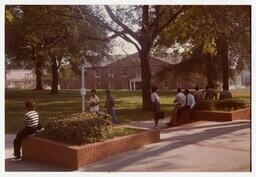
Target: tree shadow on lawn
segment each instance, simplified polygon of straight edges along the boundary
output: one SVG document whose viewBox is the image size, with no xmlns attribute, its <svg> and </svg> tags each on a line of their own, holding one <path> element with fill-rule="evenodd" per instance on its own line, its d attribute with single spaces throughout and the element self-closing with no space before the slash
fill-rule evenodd
<svg viewBox="0 0 256 177">
<path fill-rule="evenodd" d="M 211 129 L 207 129 L 197 133 L 191 134 L 182 135 L 163 139 L 162 141 L 168 142 L 170 142 L 161 146 L 162 142 L 156 143 L 152 145 L 149 145 L 152 147 L 147 147 L 143 149 L 143 153 L 140 153 L 135 156 L 130 157 L 125 155 L 125 153 L 122 154 L 122 157 L 119 158 L 117 163 L 113 161 L 113 159 L 102 161 L 104 164 L 102 165 L 98 168 L 97 167 L 92 170 L 97 171 L 109 171 L 105 169 L 112 169 L 112 171 L 117 171 L 125 167 L 133 164 L 146 158 L 148 159 L 156 157 L 164 153 L 179 149 L 180 148 L 187 146 L 187 145 L 196 144 L 205 140 L 208 140 L 240 130 L 250 128 L 250 124 L 244 124 L 240 125 L 231 127 L 221 127 L 215 126 L 217 127 L 211 127 Z M 114 162 L 112 163 L 106 163 L 103 162 L 108 162 L 109 161 Z M 118 165 L 114 166 L 113 167 L 113 163 Z M 154 162 L 157 164 L 157 161 Z M 170 161 L 173 159 L 169 159 Z"/>
<path fill-rule="evenodd" d="M 146 111 L 148 112 L 143 111 L 142 108 L 139 107 L 135 108 L 130 108 L 126 107 L 128 108 L 116 109 L 116 114 L 120 121 L 124 122 L 135 121 L 152 120 L 153 120 L 153 113 L 150 111 Z M 166 111 L 165 109 L 161 109 L 165 112 L 165 117 L 169 117 L 171 115 L 171 111 Z"/>
</svg>

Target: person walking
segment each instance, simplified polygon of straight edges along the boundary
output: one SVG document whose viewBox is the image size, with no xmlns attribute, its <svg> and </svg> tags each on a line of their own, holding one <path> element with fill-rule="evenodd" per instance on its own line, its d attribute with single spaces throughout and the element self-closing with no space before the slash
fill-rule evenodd
<svg viewBox="0 0 256 177">
<path fill-rule="evenodd" d="M 151 93 L 152 109 L 153 115 L 155 126 L 154 124 L 154 128 L 158 128 L 159 117 L 158 116 L 160 112 L 160 98 L 158 94 L 157 93 L 157 87 L 155 86 L 154 85 L 151 89 Z"/>
<path fill-rule="evenodd" d="M 193 95 L 194 95 L 195 102 L 196 104 L 203 100 L 204 97 L 202 91 L 200 91 L 198 86 L 196 86 L 195 89 L 195 91 Z"/>
<path fill-rule="evenodd" d="M 192 109 L 195 105 L 196 101 L 195 103 L 195 97 L 190 93 L 188 89 L 187 88 L 184 92 L 186 99 L 185 98 L 186 102 L 185 100 L 185 105 L 187 109 Z"/>
<path fill-rule="evenodd" d="M 115 103 L 114 98 L 112 96 L 110 90 L 106 90 L 105 93 L 106 93 L 106 97 L 105 108 L 107 109 L 107 113 L 111 115 L 112 121 L 113 123 L 118 124 L 120 123 L 116 116 L 115 107 L 114 109 Z"/>
<path fill-rule="evenodd" d="M 177 93 L 174 100 L 175 106 L 175 108 L 174 108 L 172 116 L 169 122 L 170 123 L 165 124 L 168 126 L 175 125 L 179 120 L 179 116 L 181 111 L 184 110 L 186 101 L 186 97 L 185 96 L 183 92 L 182 94 L 181 88 L 178 88 L 177 91 Z"/>
<path fill-rule="evenodd" d="M 13 142 L 14 150 L 14 158 L 11 160 L 14 161 L 20 161 L 21 159 L 21 149 L 22 141 L 28 136 L 35 133 L 41 126 L 39 123 L 39 116 L 37 112 L 35 110 L 35 103 L 32 99 L 28 99 L 30 100 L 25 101 L 25 107 L 27 111 L 25 114 L 24 120 L 25 126 L 22 130 L 17 133 L 16 137 Z"/>
<path fill-rule="evenodd" d="M 99 98 L 96 94 L 96 90 L 94 89 L 92 89 L 91 91 L 90 104 L 89 102 L 90 108 L 90 112 L 98 112 L 99 110 Z"/>
</svg>

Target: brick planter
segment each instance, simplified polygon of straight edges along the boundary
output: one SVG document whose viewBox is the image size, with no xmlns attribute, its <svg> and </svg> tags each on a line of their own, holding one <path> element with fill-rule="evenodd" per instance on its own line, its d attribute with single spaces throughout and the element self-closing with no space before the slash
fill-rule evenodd
<svg viewBox="0 0 256 177">
<path fill-rule="evenodd" d="M 34 136 L 30 136 L 23 141 L 22 146 L 22 159 L 27 160 L 34 161 L 49 164 L 60 166 L 65 168 L 74 170 L 79 168 L 81 166 L 100 160 L 104 159 L 109 156 L 133 149 L 138 148 L 144 145 L 154 143 L 160 140 L 160 130 L 146 130 L 139 133 L 116 138 L 97 143 L 93 143 L 85 145 L 68 145 L 54 141 L 49 140 L 40 138 Z"/>
<path fill-rule="evenodd" d="M 225 121 L 242 120 L 250 120 L 251 118 L 251 113 L 250 108 L 244 108 L 246 109 L 242 109 L 233 111 L 197 111 L 193 111 L 192 116 L 194 121 L 202 121 L 200 120 L 209 121 Z"/>
</svg>

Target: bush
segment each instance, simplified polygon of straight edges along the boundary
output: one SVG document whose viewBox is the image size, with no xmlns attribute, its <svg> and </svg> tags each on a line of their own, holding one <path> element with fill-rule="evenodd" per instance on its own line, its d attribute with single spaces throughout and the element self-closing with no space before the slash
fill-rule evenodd
<svg viewBox="0 0 256 177">
<path fill-rule="evenodd" d="M 233 99 L 223 99 L 225 100 L 220 100 L 215 103 L 215 106 L 217 110 L 224 110 L 229 111 L 245 108 L 247 107 L 247 105 L 243 100 Z"/>
<path fill-rule="evenodd" d="M 75 114 L 67 115 L 56 117 L 58 118 L 50 119 L 46 124 L 45 129 L 40 136 L 45 138 L 62 142 L 69 144 L 75 144 L 79 145 L 89 143 L 101 141 L 107 138 L 112 125 L 111 118 L 108 114 L 102 113 L 77 113 Z"/>
<path fill-rule="evenodd" d="M 194 108 L 196 110 L 215 110 L 215 101 L 214 100 L 206 99 L 208 100 L 203 100 L 196 104 Z"/>
<path fill-rule="evenodd" d="M 233 99 L 227 99 L 215 101 L 213 100 L 208 99 L 210 100 L 203 100 L 195 105 L 194 109 L 197 110 L 219 110 L 230 111 L 245 108 L 247 107 L 247 105 L 243 100 Z"/>
</svg>

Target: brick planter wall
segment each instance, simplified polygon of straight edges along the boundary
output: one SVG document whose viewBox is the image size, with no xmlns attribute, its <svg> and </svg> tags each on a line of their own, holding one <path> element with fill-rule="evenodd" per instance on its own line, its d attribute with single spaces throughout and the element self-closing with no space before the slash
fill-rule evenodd
<svg viewBox="0 0 256 177">
<path fill-rule="evenodd" d="M 160 130 L 145 130 L 145 131 L 138 133 L 126 136 L 116 138 L 97 143 L 93 143 L 85 145 L 77 146 L 79 145 L 68 145 L 45 139 L 39 138 L 34 136 L 30 136 L 23 141 L 22 146 L 22 158 L 25 160 L 40 162 L 59 166 L 70 169 L 77 169 L 81 166 L 100 160 L 104 159 L 109 156 L 129 150 L 141 147 L 141 146 L 157 142 L 160 140 Z"/>
<path fill-rule="evenodd" d="M 250 120 L 251 118 L 250 108 L 244 108 L 246 109 L 242 109 L 233 111 L 198 111 L 193 111 L 192 117 L 194 121 L 202 121 L 200 120 L 209 121 L 225 121 L 242 120 Z"/>
</svg>

